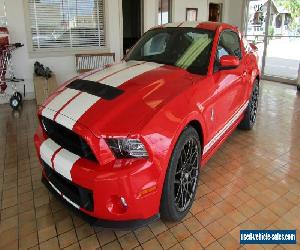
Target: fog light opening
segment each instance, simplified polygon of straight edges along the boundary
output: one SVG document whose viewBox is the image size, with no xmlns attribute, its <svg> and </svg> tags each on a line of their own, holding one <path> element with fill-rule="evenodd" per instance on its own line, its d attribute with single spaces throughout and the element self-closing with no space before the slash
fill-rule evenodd
<svg viewBox="0 0 300 250">
<path fill-rule="evenodd" d="M 109 212 L 113 214 L 118 214 L 118 215 L 126 213 L 128 209 L 128 205 L 126 199 L 124 197 L 116 195 L 114 195 L 107 201 L 106 206 Z"/>
</svg>

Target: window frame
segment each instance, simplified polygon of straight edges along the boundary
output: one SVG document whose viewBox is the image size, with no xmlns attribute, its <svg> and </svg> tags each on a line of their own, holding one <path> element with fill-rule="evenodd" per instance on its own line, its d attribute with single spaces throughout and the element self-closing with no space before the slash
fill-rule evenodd
<svg viewBox="0 0 300 250">
<path fill-rule="evenodd" d="M 106 0 L 104 0 L 104 8 L 103 12 L 104 18 L 103 16 L 104 22 L 104 33 L 105 47 L 89 47 L 81 48 L 77 47 L 73 48 L 69 47 L 59 48 L 43 48 L 35 49 L 33 48 L 32 35 L 30 18 L 29 1 L 31 0 L 26 0 L 23 2 L 24 6 L 24 15 L 26 35 L 27 49 L 28 49 L 29 57 L 30 58 L 56 57 L 71 56 L 82 53 L 101 53 L 101 52 L 105 53 L 109 52 L 109 45 L 108 47 L 109 38 L 107 35 L 108 26 L 107 22 L 107 18 L 106 14 L 108 10 Z"/>
<path fill-rule="evenodd" d="M 172 21 L 172 5 L 173 3 L 172 2 L 174 1 L 170 0 L 166 0 L 168 1 L 168 23 L 171 23 Z M 159 16 L 160 13 L 163 13 L 159 11 L 160 7 L 161 9 L 163 4 L 162 1 L 164 0 L 158 0 L 157 17 Z M 163 25 L 162 22 L 162 14 L 161 16 L 161 21 L 160 19 L 161 24 L 159 24 L 159 21 L 158 23 L 157 21 L 158 25 Z M 158 22 L 158 17 L 157 19 Z"/>
</svg>

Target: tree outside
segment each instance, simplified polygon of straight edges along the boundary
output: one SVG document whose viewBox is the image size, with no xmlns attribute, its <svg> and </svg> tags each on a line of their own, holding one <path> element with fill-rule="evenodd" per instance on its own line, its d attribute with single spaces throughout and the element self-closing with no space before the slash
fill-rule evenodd
<svg viewBox="0 0 300 250">
<path fill-rule="evenodd" d="M 278 6 L 285 8 L 291 15 L 292 20 L 291 21 L 289 25 L 289 28 L 292 30 L 297 31 L 298 36 L 300 33 L 300 0 L 274 0 L 275 4 Z"/>
</svg>

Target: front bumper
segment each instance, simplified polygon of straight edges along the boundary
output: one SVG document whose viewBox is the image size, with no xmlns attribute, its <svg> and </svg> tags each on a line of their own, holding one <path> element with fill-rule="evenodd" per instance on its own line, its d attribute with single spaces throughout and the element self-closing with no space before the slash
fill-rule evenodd
<svg viewBox="0 0 300 250">
<path fill-rule="evenodd" d="M 50 140 L 41 132 L 37 131 L 34 138 L 36 149 L 42 166 L 46 165 L 59 176 L 62 181 L 70 184 L 57 185 L 57 183 L 52 183 L 44 166 L 43 169 L 43 182 L 66 202 L 81 214 L 91 218 L 94 223 L 107 227 L 119 228 L 136 227 L 158 218 L 162 185 L 161 174 L 162 170 L 149 160 L 146 159 L 116 160 L 106 165 L 102 165 L 83 158 L 79 158 L 75 161 L 66 178 L 66 169 L 63 168 L 70 163 L 61 157 L 61 152 L 69 156 L 64 149 L 51 154 L 51 148 L 47 148 L 46 152 L 50 154 L 50 158 L 45 160 L 45 153 L 41 153 L 41 146 L 45 141 Z M 125 198 L 127 207 L 121 202 L 121 198 Z M 77 197 L 71 194 L 72 192 L 78 195 Z M 82 191 L 85 198 L 82 199 Z M 72 185 L 76 187 L 72 189 Z M 55 165 L 50 166 L 51 163 Z"/>
<path fill-rule="evenodd" d="M 144 226 L 159 219 L 160 218 L 159 214 L 153 216 L 147 219 L 141 220 L 116 221 L 112 221 L 100 219 L 90 216 L 80 210 L 77 209 L 72 205 L 64 199 L 62 197 L 50 184 L 48 180 L 44 177 L 42 177 L 42 182 L 57 199 L 61 201 L 64 206 L 71 210 L 85 221 L 91 225 L 95 227 L 101 227 L 109 229 L 127 230 L 131 230 L 139 228 Z"/>
</svg>

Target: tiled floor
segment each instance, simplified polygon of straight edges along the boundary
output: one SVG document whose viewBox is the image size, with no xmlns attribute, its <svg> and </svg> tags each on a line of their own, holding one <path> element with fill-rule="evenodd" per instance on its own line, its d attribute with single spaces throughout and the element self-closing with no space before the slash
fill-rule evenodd
<svg viewBox="0 0 300 250">
<path fill-rule="evenodd" d="M 92 249 L 96 248 L 111 249 L 163 249 L 202 249 L 265 249 L 300 249 L 300 102 L 294 87 L 272 83 L 264 83 L 262 87 L 262 99 L 257 124 L 252 132 L 236 131 L 201 172 L 201 179 L 197 194 L 197 198 L 189 214 L 181 223 L 175 224 L 160 221 L 135 231 L 119 231 L 115 232 L 91 227 L 66 209 L 44 188 L 40 181 L 41 172 L 32 140 L 36 124 L 36 108 L 34 102 L 25 102 L 22 112 L 13 114 L 7 105 L 0 105 L 0 204 L 1 210 L 0 249 L 28 249 L 56 249 L 60 248 L 75 249 Z M 259 229 L 298 229 L 298 245 L 290 246 L 239 246 L 239 229 Z"/>
</svg>

